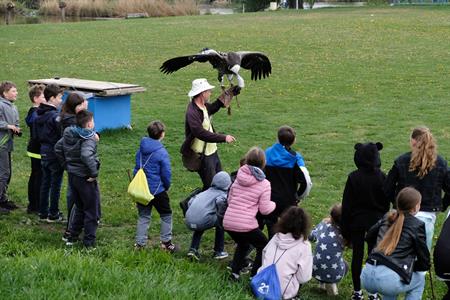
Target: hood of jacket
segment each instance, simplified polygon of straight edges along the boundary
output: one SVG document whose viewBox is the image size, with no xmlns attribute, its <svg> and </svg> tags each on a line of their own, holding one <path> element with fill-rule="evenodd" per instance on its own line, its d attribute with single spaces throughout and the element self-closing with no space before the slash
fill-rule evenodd
<svg viewBox="0 0 450 300">
<path fill-rule="evenodd" d="M 53 106 L 41 103 L 37 109 L 37 111 L 36 111 L 38 118 L 37 116 L 36 123 L 40 125 L 38 126 L 43 126 L 47 121 L 54 117 L 55 114 L 57 114 L 57 108 Z M 48 112 L 52 112 L 53 113 L 45 114 Z"/>
<path fill-rule="evenodd" d="M 70 126 L 64 130 L 63 136 L 66 145 L 73 145 L 77 144 L 78 141 L 82 139 L 88 139 L 94 136 L 95 132 L 92 130 L 82 128 L 74 126 Z"/>
<path fill-rule="evenodd" d="M 227 172 L 223 171 L 221 171 L 214 176 L 212 181 L 211 186 L 220 190 L 227 191 L 229 188 L 231 184 L 231 180 L 230 176 Z"/>
<path fill-rule="evenodd" d="M 277 246 L 282 250 L 290 249 L 291 248 L 305 241 L 301 238 L 297 240 L 295 239 L 294 239 L 291 233 L 286 233 L 286 234 L 279 232 L 274 235 L 274 241 Z"/>
<path fill-rule="evenodd" d="M 379 169 L 381 165 L 381 161 L 379 151 L 384 148 L 381 142 L 374 143 L 370 142 L 365 144 L 359 143 L 355 144 L 354 149 L 355 149 L 354 160 L 355 164 L 358 169 L 373 170 Z"/>
<path fill-rule="evenodd" d="M 243 165 L 238 171 L 237 178 L 236 176 L 236 181 L 242 186 L 251 186 L 260 181 L 264 180 L 265 176 L 263 172 L 262 170 L 256 167 L 251 166 L 247 165 Z M 264 175 L 264 178 L 260 179 L 256 178 L 254 174 L 260 174 L 261 176 L 261 172 L 263 176 Z M 254 169 L 258 169 L 260 171 L 258 171 Z"/>
<path fill-rule="evenodd" d="M 54 106 L 43 103 L 41 103 L 38 108 L 37 111 L 37 113 L 39 116 L 44 114 L 49 111 L 55 111 L 58 109 Z"/>
<path fill-rule="evenodd" d="M 284 146 L 279 143 L 276 143 L 270 147 L 266 149 L 265 154 L 266 152 L 266 166 L 275 166 L 288 168 L 292 168 L 295 164 L 297 162 L 300 166 L 304 165 L 303 158 L 299 158 L 295 152 L 291 150 L 286 149 Z"/>
<path fill-rule="evenodd" d="M 153 139 L 149 137 L 144 137 L 141 139 L 140 148 L 140 152 L 145 156 L 146 156 L 154 152 L 155 152 L 163 147 L 162 143 L 158 140 Z"/>
<path fill-rule="evenodd" d="M 63 130 L 68 127 L 74 125 L 76 125 L 76 115 L 72 114 L 65 113 L 60 115 L 61 118 L 60 119 L 61 126 Z"/>
</svg>

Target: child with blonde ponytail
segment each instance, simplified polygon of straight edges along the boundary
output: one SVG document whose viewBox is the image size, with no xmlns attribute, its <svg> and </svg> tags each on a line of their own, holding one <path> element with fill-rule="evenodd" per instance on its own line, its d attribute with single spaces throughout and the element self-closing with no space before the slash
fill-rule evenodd
<svg viewBox="0 0 450 300">
<path fill-rule="evenodd" d="M 425 273 L 430 267 L 430 254 L 426 244 L 425 231 L 425 223 L 413 216 L 420 210 L 422 196 L 417 190 L 411 187 L 405 187 L 398 193 L 396 203 L 397 210 L 389 213 L 372 227 L 367 234 L 366 239 L 369 245 L 376 245 L 373 252 L 369 256 L 361 275 L 361 281 L 364 288 L 370 293 L 378 293 L 382 295 L 384 300 L 396 299 L 399 294 L 406 293 L 405 300 L 421 300 L 425 284 Z"/>
<path fill-rule="evenodd" d="M 413 187 L 419 191 L 422 197 L 420 209 L 416 216 L 425 223 L 427 243 L 428 248 L 431 249 L 432 240 L 436 218 L 436 214 L 443 209 L 442 198 L 441 199 L 442 190 L 448 194 L 450 191 L 450 177 L 448 173 L 446 160 L 437 154 L 437 144 L 429 128 L 423 126 L 413 129 L 410 139 L 410 143 L 411 151 L 399 156 L 395 161 L 393 166 L 389 172 L 384 187 L 385 193 L 392 203 L 399 191 L 405 187 L 409 186 Z"/>
</svg>

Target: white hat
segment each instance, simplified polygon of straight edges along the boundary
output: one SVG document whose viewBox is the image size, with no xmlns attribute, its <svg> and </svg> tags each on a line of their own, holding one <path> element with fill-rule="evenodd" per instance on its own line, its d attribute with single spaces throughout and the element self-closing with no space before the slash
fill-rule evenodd
<svg viewBox="0 0 450 300">
<path fill-rule="evenodd" d="M 207 81 L 206 79 L 202 78 L 198 79 L 196 79 L 192 81 L 192 87 L 188 94 L 189 97 L 193 97 L 207 90 L 210 90 L 214 88 L 214 86 L 210 85 Z"/>
</svg>

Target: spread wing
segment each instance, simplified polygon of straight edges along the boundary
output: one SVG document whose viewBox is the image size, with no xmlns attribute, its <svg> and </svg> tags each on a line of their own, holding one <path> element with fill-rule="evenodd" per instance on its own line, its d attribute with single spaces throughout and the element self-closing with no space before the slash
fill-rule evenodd
<svg viewBox="0 0 450 300">
<path fill-rule="evenodd" d="M 264 53 L 258 52 L 245 51 L 237 52 L 241 58 L 241 63 L 240 65 L 242 68 L 251 70 L 251 80 L 257 80 L 263 78 L 269 77 L 272 70 L 270 61 L 268 57 Z"/>
<path fill-rule="evenodd" d="M 176 57 L 168 60 L 164 62 L 160 68 L 160 71 L 166 74 L 172 73 L 195 62 L 205 62 L 209 61 L 214 68 L 218 68 L 221 63 L 222 59 L 216 54 L 211 53 L 209 54 L 197 54 L 193 55 Z"/>
</svg>

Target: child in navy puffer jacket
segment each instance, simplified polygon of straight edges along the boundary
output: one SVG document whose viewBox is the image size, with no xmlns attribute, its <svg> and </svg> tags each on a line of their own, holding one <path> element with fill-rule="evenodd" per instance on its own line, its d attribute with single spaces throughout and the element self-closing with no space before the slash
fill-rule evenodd
<svg viewBox="0 0 450 300">
<path fill-rule="evenodd" d="M 138 214 L 139 216 L 137 226 L 136 241 L 135 248 L 138 249 L 145 247 L 148 239 L 147 233 L 150 225 L 151 213 L 153 206 L 157 210 L 160 215 L 161 223 L 160 236 L 162 249 L 171 252 L 175 251 L 176 247 L 172 242 L 172 211 L 170 205 L 170 201 L 167 192 L 170 187 L 171 181 L 171 174 L 170 159 L 167 151 L 161 142 L 165 135 L 165 125 L 159 121 L 152 121 L 147 128 L 149 137 L 142 138 L 139 149 L 136 154 L 136 164 L 134 170 L 134 175 L 139 170 L 142 164 L 147 179 L 150 192 L 156 197 L 146 206 L 137 203 Z"/>
</svg>

